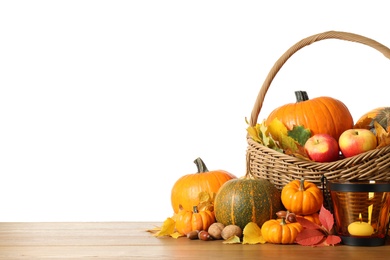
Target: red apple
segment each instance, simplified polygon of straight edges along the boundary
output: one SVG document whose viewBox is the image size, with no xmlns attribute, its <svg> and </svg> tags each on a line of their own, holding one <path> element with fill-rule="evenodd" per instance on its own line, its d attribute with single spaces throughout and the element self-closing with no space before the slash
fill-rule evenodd
<svg viewBox="0 0 390 260">
<path fill-rule="evenodd" d="M 377 141 L 376 137 L 374 133 L 367 129 L 348 129 L 341 134 L 339 138 L 339 146 L 342 153 L 345 157 L 351 157 L 358 154 L 377 148 Z"/>
<path fill-rule="evenodd" d="M 339 148 L 337 140 L 329 134 L 315 134 L 307 140 L 304 146 L 305 150 L 309 157 L 312 161 L 321 162 L 331 162 L 337 160 L 339 157 Z"/>
</svg>

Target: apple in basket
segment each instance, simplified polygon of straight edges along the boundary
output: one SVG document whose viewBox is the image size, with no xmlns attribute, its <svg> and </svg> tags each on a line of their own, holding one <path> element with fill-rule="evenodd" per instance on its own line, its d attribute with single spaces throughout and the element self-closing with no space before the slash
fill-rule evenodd
<svg viewBox="0 0 390 260">
<path fill-rule="evenodd" d="M 321 162 L 331 162 L 337 160 L 339 157 L 339 146 L 337 140 L 329 134 L 315 134 L 306 141 L 304 148 L 307 154 L 312 161 Z"/>
<path fill-rule="evenodd" d="M 356 155 L 377 148 L 377 141 L 376 137 L 374 133 L 367 129 L 348 129 L 341 134 L 338 141 L 340 149 L 342 153 L 345 157 L 351 157 Z"/>
</svg>

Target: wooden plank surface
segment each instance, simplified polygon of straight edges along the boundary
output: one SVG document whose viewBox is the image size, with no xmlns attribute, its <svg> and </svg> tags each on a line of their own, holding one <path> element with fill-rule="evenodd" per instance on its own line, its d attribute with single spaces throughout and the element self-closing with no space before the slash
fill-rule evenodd
<svg viewBox="0 0 390 260">
<path fill-rule="evenodd" d="M 185 238 L 174 239 L 169 237 L 157 238 L 145 231 L 162 223 L 134 222 L 100 222 L 98 223 L 0 223 L 0 259 L 83 259 L 211 259 L 225 258 L 230 259 L 260 258 L 267 259 L 357 259 L 390 259 L 390 244 L 388 240 L 386 246 L 372 247 L 358 247 L 342 245 L 331 247 L 306 247 L 298 245 L 275 245 L 271 244 L 245 245 L 238 244 L 230 245 L 223 244 L 221 240 L 211 241 L 189 240 Z"/>
</svg>

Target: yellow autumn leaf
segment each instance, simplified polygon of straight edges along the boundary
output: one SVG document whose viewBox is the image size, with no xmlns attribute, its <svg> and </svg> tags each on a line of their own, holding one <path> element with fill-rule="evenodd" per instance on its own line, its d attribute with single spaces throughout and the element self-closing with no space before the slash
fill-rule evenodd
<svg viewBox="0 0 390 260">
<path fill-rule="evenodd" d="M 223 244 L 240 244 L 241 242 L 240 238 L 237 236 L 235 235 L 223 241 Z"/>
<path fill-rule="evenodd" d="M 269 135 L 271 135 L 273 139 L 277 141 L 281 141 L 282 136 L 287 136 L 288 134 L 288 130 L 284 124 L 279 120 L 276 118 L 275 117 L 267 127 L 267 131 Z"/>
<path fill-rule="evenodd" d="M 253 140 L 262 144 L 263 143 L 261 138 L 259 136 L 259 132 L 256 126 L 249 126 L 248 128 L 247 126 L 247 131 L 249 135 Z"/>
<path fill-rule="evenodd" d="M 201 191 L 198 196 L 199 200 L 198 209 L 200 211 L 207 211 L 205 210 L 213 211 L 214 209 L 214 201 L 215 193 L 210 194 L 210 193 L 206 191 Z"/>
<path fill-rule="evenodd" d="M 159 231 L 152 235 L 158 237 L 165 236 L 169 236 L 175 232 L 175 226 L 176 222 L 171 218 L 167 218 L 163 223 Z"/>
<path fill-rule="evenodd" d="M 175 232 L 169 235 L 172 236 L 170 237 L 177 239 L 177 238 L 185 236 L 186 235 L 179 233 L 181 232 Z"/>
<path fill-rule="evenodd" d="M 242 244 L 257 244 L 261 243 L 262 244 L 266 243 L 266 242 L 262 236 L 260 227 L 254 222 L 250 222 L 244 227 L 243 232 L 243 240 Z"/>
</svg>

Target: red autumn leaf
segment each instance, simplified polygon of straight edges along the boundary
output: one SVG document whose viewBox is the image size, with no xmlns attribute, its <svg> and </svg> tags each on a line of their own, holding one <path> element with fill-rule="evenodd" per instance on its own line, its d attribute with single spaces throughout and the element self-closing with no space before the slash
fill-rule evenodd
<svg viewBox="0 0 390 260">
<path fill-rule="evenodd" d="M 321 227 L 317 224 L 305 218 L 300 216 L 296 216 L 296 220 L 301 224 L 303 228 L 314 230 L 319 229 L 321 229 Z"/>
<path fill-rule="evenodd" d="M 296 242 L 301 245 L 306 246 L 311 246 L 319 244 L 323 239 L 324 239 L 325 235 L 324 233 L 317 229 L 304 229 L 300 232 L 299 232 L 296 238 Z"/>
<path fill-rule="evenodd" d="M 334 219 L 332 213 L 328 210 L 322 206 L 319 215 L 319 219 L 323 227 L 327 230 L 328 234 L 330 234 L 332 233 L 332 229 L 334 224 Z"/>
<path fill-rule="evenodd" d="M 324 243 L 326 243 L 328 245 L 332 245 L 332 246 L 336 244 L 339 244 L 341 242 L 341 238 L 338 236 L 332 235 L 328 235 L 328 236 Z"/>
<path fill-rule="evenodd" d="M 319 215 L 319 219 L 322 225 L 318 225 L 302 217 L 297 216 L 296 220 L 302 225 L 303 229 L 302 231 L 298 233 L 296 240 L 298 244 L 306 246 L 327 246 L 332 245 L 332 246 L 341 242 L 341 238 L 335 235 L 331 235 L 332 233 L 334 223 L 333 214 L 322 206 Z"/>
</svg>

